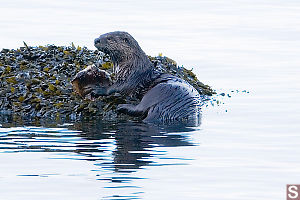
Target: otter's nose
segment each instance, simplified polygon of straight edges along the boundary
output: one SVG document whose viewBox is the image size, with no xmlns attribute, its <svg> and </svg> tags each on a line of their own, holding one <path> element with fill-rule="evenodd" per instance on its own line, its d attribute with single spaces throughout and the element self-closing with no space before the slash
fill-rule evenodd
<svg viewBox="0 0 300 200">
<path fill-rule="evenodd" d="M 95 46 L 97 43 L 100 43 L 100 38 L 96 38 L 94 41 Z"/>
</svg>

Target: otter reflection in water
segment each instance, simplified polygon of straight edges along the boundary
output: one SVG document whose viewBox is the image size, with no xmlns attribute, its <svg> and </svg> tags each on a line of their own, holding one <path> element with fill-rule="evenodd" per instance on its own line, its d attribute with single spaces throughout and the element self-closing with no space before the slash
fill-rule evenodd
<svg viewBox="0 0 300 200">
<path fill-rule="evenodd" d="M 97 140 L 98 146 L 91 145 L 83 146 L 82 144 L 77 147 L 76 153 L 82 154 L 89 160 L 98 160 L 104 158 L 98 153 L 104 150 L 101 147 L 101 141 L 105 141 L 107 139 L 114 139 L 115 149 L 113 152 L 113 160 L 100 165 L 105 168 L 109 167 L 117 171 L 123 171 L 127 172 L 134 171 L 145 165 L 159 164 L 161 163 L 152 163 L 149 158 L 154 156 L 157 152 L 152 148 L 157 147 L 166 147 L 189 146 L 193 145 L 188 139 L 189 132 L 195 131 L 195 129 L 180 125 L 164 126 L 134 122 L 127 122 L 112 124 L 114 123 L 107 123 L 100 121 L 96 122 L 92 122 L 88 123 L 84 122 L 75 124 L 76 130 L 80 130 L 83 132 L 79 136 L 87 140 Z"/>
<path fill-rule="evenodd" d="M 128 104 L 122 104 L 117 107 L 118 111 L 132 116 L 138 116 L 142 117 L 144 122 L 188 121 L 192 121 L 196 125 L 198 125 L 200 109 L 202 100 L 197 90 L 186 81 L 178 77 L 157 71 L 147 56 L 133 37 L 126 32 L 121 32 L 117 31 L 104 34 L 95 40 L 95 47 L 99 50 L 109 55 L 115 67 L 115 75 L 116 79 L 115 83 L 108 87 L 94 88 L 90 85 L 83 89 L 83 93 L 87 93 L 92 92 L 93 95 L 98 96 L 103 96 L 112 94 L 117 92 L 126 95 L 134 96 L 140 99 L 140 103 L 138 105 Z"/>
</svg>

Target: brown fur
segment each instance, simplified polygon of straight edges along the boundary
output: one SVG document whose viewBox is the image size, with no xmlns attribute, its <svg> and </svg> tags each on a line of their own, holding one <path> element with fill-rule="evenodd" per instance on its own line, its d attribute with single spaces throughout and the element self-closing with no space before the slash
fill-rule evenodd
<svg viewBox="0 0 300 200">
<path fill-rule="evenodd" d="M 73 86 L 73 88 L 80 96 L 84 98 L 89 92 L 84 88 L 90 88 L 103 87 L 108 88 L 111 84 L 111 80 L 109 74 L 103 70 L 101 70 L 94 65 L 90 65 L 85 69 L 77 73 L 75 77 L 71 82 Z"/>
</svg>

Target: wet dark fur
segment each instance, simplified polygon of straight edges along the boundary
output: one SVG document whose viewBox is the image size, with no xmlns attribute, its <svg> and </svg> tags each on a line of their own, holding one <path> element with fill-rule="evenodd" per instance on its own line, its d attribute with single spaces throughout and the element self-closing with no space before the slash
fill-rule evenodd
<svg viewBox="0 0 300 200">
<path fill-rule="evenodd" d="M 161 75 L 161 74 L 155 70 L 153 65 L 144 52 L 140 47 L 134 38 L 129 34 L 125 32 L 112 32 L 100 36 L 99 38 L 95 39 L 95 45 L 99 51 L 109 54 L 114 65 L 116 76 L 116 83 L 105 92 L 109 95 L 115 92 L 119 92 L 126 95 L 135 95 L 142 96 L 147 90 L 148 92 L 149 87 L 153 87 L 153 83 L 156 78 Z"/>
<path fill-rule="evenodd" d="M 95 47 L 100 51 L 109 54 L 115 67 L 116 81 L 113 85 L 105 89 L 98 90 L 98 95 L 108 95 L 115 92 L 119 92 L 125 95 L 133 95 L 138 97 L 141 99 L 141 103 L 137 105 L 124 104 L 119 106 L 118 110 L 130 115 L 139 116 L 145 116 L 147 121 L 152 121 L 179 120 L 199 114 L 200 96 L 196 89 L 195 89 L 185 81 L 177 77 L 156 71 L 152 63 L 133 37 L 126 32 L 118 32 L 106 33 L 95 39 Z"/>
</svg>

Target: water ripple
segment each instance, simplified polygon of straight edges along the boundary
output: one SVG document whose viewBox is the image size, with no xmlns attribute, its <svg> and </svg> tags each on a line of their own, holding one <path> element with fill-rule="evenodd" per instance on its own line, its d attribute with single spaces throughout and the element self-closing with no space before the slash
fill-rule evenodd
<svg viewBox="0 0 300 200">
<path fill-rule="evenodd" d="M 80 160 L 92 162 L 95 168 L 90 171 L 96 174 L 95 180 L 109 184 L 102 189 L 121 189 L 119 188 L 136 189 L 128 196 L 120 196 L 116 195 L 108 196 L 107 199 L 139 199 L 138 194 L 141 194 L 141 188 L 133 183 L 135 181 L 148 179 L 148 177 L 135 176 L 135 172 L 139 170 L 144 170 L 146 166 L 152 167 L 156 166 L 185 165 L 189 159 L 185 158 L 170 157 L 165 154 L 168 152 L 160 147 L 168 147 L 189 146 L 194 145 L 188 140 L 189 134 L 195 129 L 180 126 L 174 127 L 168 127 L 158 126 L 134 122 L 118 123 L 113 124 L 94 121 L 88 122 L 70 123 L 55 127 L 47 127 L 47 125 L 40 127 L 30 125 L 30 124 L 17 127 L 8 127 L 11 125 L 3 123 L 0 129 L 0 154 L 25 153 L 44 153 L 49 161 L 54 160 Z M 20 173 L 15 175 L 18 177 L 46 178 L 53 176 L 62 176 L 58 173 L 36 173 Z"/>
</svg>

